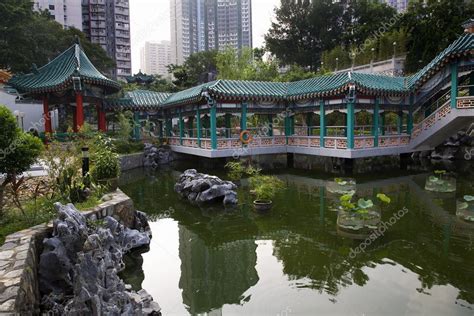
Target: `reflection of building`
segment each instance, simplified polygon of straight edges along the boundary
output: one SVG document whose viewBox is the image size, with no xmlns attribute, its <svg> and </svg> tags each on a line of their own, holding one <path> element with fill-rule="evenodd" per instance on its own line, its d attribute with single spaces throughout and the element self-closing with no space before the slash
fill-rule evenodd
<svg viewBox="0 0 474 316">
<path fill-rule="evenodd" d="M 34 10 L 40 10 L 49 11 L 51 17 L 59 23 L 65 28 L 73 27 L 82 30 L 82 10 L 81 1 L 77 0 L 34 0 Z"/>
<path fill-rule="evenodd" d="M 160 43 L 146 42 L 144 46 L 141 50 L 141 70 L 145 73 L 149 75 L 154 75 L 158 74 L 164 77 L 170 77 L 167 66 L 171 64 L 171 47 L 169 41 L 161 41 Z"/>
<path fill-rule="evenodd" d="M 252 47 L 252 25 L 251 0 L 170 0 L 171 18 L 171 38 L 172 60 L 172 64 L 182 64 L 189 56 L 195 52 L 218 49 L 223 49 L 228 46 L 238 49 L 245 47 Z"/>
<path fill-rule="evenodd" d="M 180 225 L 179 230 L 179 254 L 181 261 L 181 277 L 179 285 L 182 290 L 183 301 L 191 314 L 210 312 L 216 314 L 220 314 L 220 308 L 225 304 L 240 304 L 243 295 L 249 288 L 257 283 L 258 277 L 255 267 L 257 258 L 256 251 L 257 246 L 253 240 L 240 240 L 221 244 L 217 246 L 209 246 L 195 233 Z"/>
</svg>

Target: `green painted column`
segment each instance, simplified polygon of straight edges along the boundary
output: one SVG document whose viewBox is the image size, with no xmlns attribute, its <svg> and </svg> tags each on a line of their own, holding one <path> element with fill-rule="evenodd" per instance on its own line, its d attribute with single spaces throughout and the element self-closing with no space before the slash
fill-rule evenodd
<svg viewBox="0 0 474 316">
<path fill-rule="evenodd" d="M 474 71 L 472 71 L 470 75 L 469 86 L 470 84 L 469 90 L 469 94 L 470 96 L 474 96 Z"/>
<path fill-rule="evenodd" d="M 451 108 L 456 108 L 458 92 L 458 67 L 457 63 L 454 63 L 450 65 L 451 71 Z"/>
<path fill-rule="evenodd" d="M 247 103 L 243 102 L 241 104 L 241 131 L 243 131 L 247 129 Z"/>
<path fill-rule="evenodd" d="M 413 128 L 413 109 L 414 99 L 414 95 L 410 95 L 409 102 L 409 111 L 407 119 L 407 132 L 410 136 L 411 135 Z"/>
<path fill-rule="evenodd" d="M 202 129 L 201 122 L 200 111 L 199 106 L 196 111 L 196 121 L 197 137 L 198 147 L 201 147 Z"/>
<path fill-rule="evenodd" d="M 188 117 L 188 127 L 187 127 L 188 129 L 189 137 L 194 137 L 193 128 L 193 121 L 194 117 L 193 116 L 189 116 L 191 117 Z"/>
<path fill-rule="evenodd" d="M 324 100 L 320 100 L 320 146 L 322 149 L 325 145 L 326 128 L 325 115 L 326 117 L 325 111 L 325 107 Z"/>
<path fill-rule="evenodd" d="M 268 136 L 273 137 L 273 116 L 274 115 L 270 114 L 268 116 L 269 123 L 268 124 Z"/>
<path fill-rule="evenodd" d="M 291 116 L 289 117 L 290 121 L 290 135 L 294 135 L 295 133 L 295 117 L 293 116 Z"/>
<path fill-rule="evenodd" d="M 401 134 L 403 131 L 403 111 L 399 111 L 398 113 L 397 120 L 397 130 L 398 134 Z"/>
<path fill-rule="evenodd" d="M 288 145 L 288 137 L 290 136 L 291 132 L 291 125 L 290 118 L 287 113 L 284 120 L 285 126 L 285 131 L 286 141 Z"/>
<path fill-rule="evenodd" d="M 163 121 L 158 121 L 159 135 L 160 140 L 163 139 L 164 134 L 163 132 L 163 128 L 164 126 Z"/>
<path fill-rule="evenodd" d="M 172 135 L 172 120 L 171 118 L 167 118 L 166 121 L 166 135 L 167 137 L 171 137 Z"/>
<path fill-rule="evenodd" d="M 179 124 L 179 129 L 180 145 L 184 144 L 183 143 L 184 131 L 184 122 L 181 111 L 180 109 L 179 114 L 179 119 L 178 126 Z"/>
<path fill-rule="evenodd" d="M 379 143 L 379 120 L 380 116 L 379 109 L 379 100 L 377 97 L 375 100 L 373 116 L 373 129 L 374 143 L 374 147 L 378 147 Z"/>
<path fill-rule="evenodd" d="M 134 135 L 136 140 L 140 140 L 141 138 L 140 132 L 141 128 L 140 117 L 140 113 L 138 112 L 134 112 Z"/>
<path fill-rule="evenodd" d="M 353 101 L 352 101 L 347 104 L 347 145 L 348 149 L 353 149 L 354 147 L 354 137 L 355 117 L 355 106 Z"/>
<path fill-rule="evenodd" d="M 381 113 L 380 122 L 381 120 L 380 124 L 381 130 L 381 135 L 385 135 L 385 116 L 386 112 L 385 111 Z"/>
<path fill-rule="evenodd" d="M 307 132 L 307 136 L 311 136 L 312 134 L 312 128 L 311 130 L 312 122 L 312 118 L 313 114 L 311 111 L 309 114 L 308 112 L 306 116 Z"/>
<path fill-rule="evenodd" d="M 218 149 L 217 148 L 217 121 L 216 114 L 217 110 L 215 104 L 213 103 L 211 103 L 210 114 L 210 119 L 211 139 L 211 148 L 214 150 Z"/>
<path fill-rule="evenodd" d="M 225 118 L 226 137 L 227 138 L 231 138 L 231 121 L 232 115 L 228 113 L 226 113 L 224 118 Z"/>
</svg>

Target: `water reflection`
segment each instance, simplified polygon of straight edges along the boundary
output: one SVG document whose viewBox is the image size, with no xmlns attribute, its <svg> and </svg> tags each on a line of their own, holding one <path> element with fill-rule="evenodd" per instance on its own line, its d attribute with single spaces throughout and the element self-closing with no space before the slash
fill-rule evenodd
<svg viewBox="0 0 474 316">
<path fill-rule="evenodd" d="M 121 188 L 134 199 L 137 208 L 157 215 L 172 207 L 175 211 L 169 220 L 156 222 L 163 227 L 153 232 L 157 236 L 167 227 L 176 226 L 176 235 L 159 236 L 160 245 L 151 246 L 150 259 L 144 254 L 145 288 L 150 287 L 157 268 L 148 269 L 159 256 L 171 256 L 169 265 L 159 269 L 174 269 L 178 266 L 179 279 L 174 279 L 169 296 L 162 292 L 156 298 L 166 314 L 174 314 L 168 306 L 180 293 L 183 307 L 190 314 L 211 312 L 215 314 L 238 313 L 260 314 L 281 313 L 290 307 L 294 313 L 366 314 L 370 312 L 378 314 L 472 314 L 474 303 L 474 225 L 458 220 L 456 216 L 456 198 L 473 188 L 468 179 L 458 178 L 457 191 L 454 195 L 432 195 L 423 189 L 427 174 L 379 179 L 358 178 L 356 188 L 358 195 L 373 199 L 377 193 L 383 192 L 392 198 L 392 203 L 382 211 L 382 221 L 388 221 L 395 212 L 405 207 L 410 211 L 379 238 L 367 245 L 364 250 L 354 256 L 350 252 L 360 246 L 361 241 L 338 233 L 336 225 L 337 212 L 331 211 L 337 205 L 337 197 L 326 190 L 326 180 L 291 174 L 279 175 L 288 183 L 288 189 L 275 198 L 275 206 L 268 215 L 256 214 L 251 207 L 252 197 L 241 187 L 239 194 L 240 204 L 238 209 L 225 211 L 217 207 L 200 209 L 181 200 L 172 192 L 176 173 L 166 171 L 150 174 L 139 173 L 128 178 Z M 165 243 L 176 247 L 176 251 L 160 252 Z M 273 259 L 260 255 L 269 250 Z M 134 266 L 141 266 L 139 261 Z"/>
</svg>

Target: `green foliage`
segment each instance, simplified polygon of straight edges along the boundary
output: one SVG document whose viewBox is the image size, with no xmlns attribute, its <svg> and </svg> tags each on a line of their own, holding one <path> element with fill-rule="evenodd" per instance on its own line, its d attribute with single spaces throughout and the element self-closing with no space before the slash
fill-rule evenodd
<svg viewBox="0 0 474 316">
<path fill-rule="evenodd" d="M 16 125 L 16 121 L 12 113 L 4 106 L 0 104 L 0 174 L 6 174 L 5 178 L 0 185 L 0 219 L 3 214 L 3 196 L 5 187 L 10 183 L 15 180 L 16 176 L 27 170 L 35 161 L 39 156 L 43 149 L 43 145 L 40 139 L 32 135 L 19 130 Z"/>
<path fill-rule="evenodd" d="M 66 49 L 72 45 L 76 36 L 80 38 L 82 46 L 90 59 L 99 70 L 106 72 L 114 66 L 114 62 L 99 45 L 90 43 L 86 38 L 83 32 L 73 28 L 66 30 L 58 23 L 46 12 L 33 12 L 33 2 L 29 0 L 1 0 L 0 5 L 0 68 L 10 69 L 14 72 L 30 72 L 32 63 L 39 65 L 43 65 Z"/>
<path fill-rule="evenodd" d="M 470 202 L 474 201 L 474 196 L 470 195 L 464 195 L 463 198 L 465 201 Z"/>
<path fill-rule="evenodd" d="M 113 178 L 117 177 L 120 173 L 120 163 L 119 156 L 114 151 L 114 147 L 110 138 L 99 135 L 95 141 L 95 149 L 91 156 L 92 162 L 91 174 L 94 180 L 104 180 Z"/>
<path fill-rule="evenodd" d="M 261 169 L 257 168 L 254 167 L 250 165 L 246 167 L 247 166 L 244 166 L 242 162 L 238 161 L 229 161 L 225 166 L 225 168 L 229 170 L 228 172 L 228 176 L 232 181 L 236 181 L 241 180 L 244 175 L 246 175 L 250 177 L 258 176 L 260 173 Z"/>
<path fill-rule="evenodd" d="M 120 140 L 114 140 L 113 144 L 115 148 L 115 152 L 119 154 L 129 154 L 133 153 L 142 152 L 144 148 L 144 143 L 140 141 L 135 141 L 131 140 L 129 141 L 125 141 L 118 139 Z"/>
<path fill-rule="evenodd" d="M 283 181 L 274 176 L 262 175 L 256 175 L 249 178 L 250 189 L 254 191 L 258 200 L 266 200 L 264 201 L 272 200 L 277 193 L 285 187 L 285 185 Z"/>
<path fill-rule="evenodd" d="M 193 54 L 187 58 L 183 65 L 172 65 L 168 66 L 169 72 L 173 74 L 174 79 L 173 83 L 179 91 L 210 81 L 216 73 L 216 59 L 217 51 L 204 51 Z"/>
<path fill-rule="evenodd" d="M 384 203 L 389 204 L 391 203 L 391 198 L 386 195 L 382 193 L 378 193 L 376 197 L 381 201 Z"/>
<path fill-rule="evenodd" d="M 129 111 L 125 111 L 127 112 L 119 113 L 118 118 L 119 131 L 118 134 L 119 139 L 126 142 L 130 140 L 132 131 L 132 125 L 133 117 L 132 119 L 133 114 Z"/>
<path fill-rule="evenodd" d="M 264 61 L 260 58 L 255 58 L 254 55 L 253 50 L 249 48 L 244 48 L 239 52 L 232 48 L 228 47 L 223 51 L 219 52 L 216 57 L 216 63 L 218 75 L 218 79 L 235 80 L 273 81 L 279 80 L 278 65 L 275 61 Z"/>
</svg>

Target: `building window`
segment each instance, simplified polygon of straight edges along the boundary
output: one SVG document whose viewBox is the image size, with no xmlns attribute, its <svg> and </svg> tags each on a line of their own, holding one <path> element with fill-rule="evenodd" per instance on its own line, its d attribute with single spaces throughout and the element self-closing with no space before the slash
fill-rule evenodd
<svg viewBox="0 0 474 316">
<path fill-rule="evenodd" d="M 49 10 L 55 10 L 55 5 L 49 5 Z"/>
</svg>

